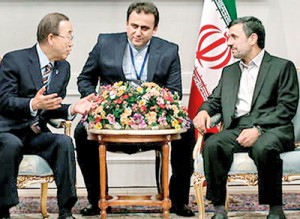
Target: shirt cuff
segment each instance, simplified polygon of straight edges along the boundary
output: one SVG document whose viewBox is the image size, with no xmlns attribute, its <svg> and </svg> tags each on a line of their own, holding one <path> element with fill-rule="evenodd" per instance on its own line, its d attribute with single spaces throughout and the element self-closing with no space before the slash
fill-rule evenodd
<svg viewBox="0 0 300 219">
<path fill-rule="evenodd" d="M 68 118 L 66 119 L 71 120 L 73 120 L 76 116 L 76 114 L 72 115 L 71 112 L 72 103 L 68 108 Z"/>
<path fill-rule="evenodd" d="M 33 110 L 32 105 L 32 100 L 31 98 L 29 104 L 31 116 L 35 117 L 36 116 L 38 111 L 37 110 Z"/>
</svg>

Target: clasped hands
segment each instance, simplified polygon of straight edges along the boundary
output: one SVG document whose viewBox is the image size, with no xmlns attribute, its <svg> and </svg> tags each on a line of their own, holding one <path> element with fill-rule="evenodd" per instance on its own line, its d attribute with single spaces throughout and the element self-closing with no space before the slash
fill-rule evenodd
<svg viewBox="0 0 300 219">
<path fill-rule="evenodd" d="M 250 128 L 247 128 L 242 130 L 236 140 L 241 146 L 246 147 L 252 147 L 260 135 L 260 133 L 258 129 L 254 127 Z M 211 118 L 207 112 L 208 111 L 202 110 L 200 111 L 199 111 L 195 118 L 193 120 L 194 127 L 198 130 L 201 135 L 204 135 L 206 132 L 206 130 L 211 128 L 210 126 L 211 122 Z"/>
<path fill-rule="evenodd" d="M 62 104 L 63 98 L 59 97 L 57 93 L 54 93 L 45 95 L 46 88 L 44 85 L 36 94 L 34 98 L 32 100 L 32 108 L 34 111 L 37 110 L 54 110 L 60 108 Z M 71 114 L 74 115 L 78 113 L 82 115 L 84 115 L 91 111 L 92 109 L 96 107 L 96 105 L 93 101 L 96 97 L 94 93 L 93 93 L 89 95 L 72 104 L 71 107 Z"/>
</svg>

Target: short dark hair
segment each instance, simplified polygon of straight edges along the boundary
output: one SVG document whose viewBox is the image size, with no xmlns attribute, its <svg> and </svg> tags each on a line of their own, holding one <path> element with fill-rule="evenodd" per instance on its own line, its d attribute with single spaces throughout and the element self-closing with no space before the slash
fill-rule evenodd
<svg viewBox="0 0 300 219">
<path fill-rule="evenodd" d="M 232 26 L 238 24 L 243 24 L 243 29 L 247 37 L 248 37 L 253 33 L 257 34 L 258 38 L 257 44 L 262 50 L 265 46 L 265 29 L 262 23 L 258 18 L 251 16 L 246 16 L 244 17 L 238 18 L 230 23 L 228 27 L 230 28 Z"/>
<path fill-rule="evenodd" d="M 61 21 L 69 21 L 69 18 L 66 16 L 62 14 L 58 13 L 52 13 L 48 14 L 44 17 L 43 17 L 38 26 L 37 31 L 37 41 L 40 43 L 46 40 L 49 34 L 51 33 L 55 35 L 59 35 L 59 25 Z"/>
<path fill-rule="evenodd" d="M 139 14 L 139 13 L 143 11 L 146 14 L 153 14 L 155 18 L 154 28 L 155 27 L 157 27 L 159 22 L 159 13 L 157 8 L 154 4 L 154 3 L 146 1 L 137 1 L 133 3 L 132 3 L 129 7 L 127 11 L 127 22 L 129 19 L 130 14 L 134 11 Z"/>
</svg>

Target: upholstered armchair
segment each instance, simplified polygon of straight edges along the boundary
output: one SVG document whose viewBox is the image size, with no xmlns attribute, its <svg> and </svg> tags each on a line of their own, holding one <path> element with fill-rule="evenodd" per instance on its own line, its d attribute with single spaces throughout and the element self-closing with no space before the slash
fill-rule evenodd
<svg viewBox="0 0 300 219">
<path fill-rule="evenodd" d="M 41 185 L 41 190 L 40 203 L 41 211 L 43 218 L 48 218 L 47 207 L 47 200 L 48 184 L 54 181 L 53 171 L 45 160 L 41 157 L 37 155 L 24 155 L 19 167 L 19 171 L 17 180 L 17 184 L 18 188 L 25 188 L 31 184 L 40 183 Z M 53 127 L 58 128 L 64 128 L 64 133 L 69 136 L 71 136 L 71 125 L 72 125 L 71 121 L 67 121 L 56 119 L 51 121 L 49 124 Z"/>
<path fill-rule="evenodd" d="M 288 182 L 300 179 L 300 112 L 300 102 L 299 100 L 297 112 L 293 120 L 295 131 L 295 150 L 293 151 L 283 153 L 280 155 L 283 162 L 283 182 Z M 257 185 L 258 181 L 257 169 L 252 159 L 248 155 L 248 153 L 235 153 L 234 158 L 229 174 L 227 182 L 229 186 L 231 182 L 237 181 L 246 183 L 246 185 Z M 194 149 L 194 186 L 196 197 L 199 213 L 199 219 L 205 219 L 204 193 L 205 181 L 203 165 L 203 160 L 201 152 L 203 143 L 203 136 L 199 133 L 197 142 Z M 217 114 L 211 118 L 211 127 L 221 124 L 221 114 Z M 229 201 L 228 194 L 227 193 L 226 202 L 226 207 L 228 211 Z M 298 82 L 300 78 L 298 71 Z"/>
</svg>

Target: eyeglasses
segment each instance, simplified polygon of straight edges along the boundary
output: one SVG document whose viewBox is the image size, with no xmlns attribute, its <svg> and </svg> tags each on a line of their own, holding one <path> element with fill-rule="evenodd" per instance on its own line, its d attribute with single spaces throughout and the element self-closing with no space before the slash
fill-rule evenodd
<svg viewBox="0 0 300 219">
<path fill-rule="evenodd" d="M 68 40 L 68 41 L 72 41 L 74 38 L 74 36 L 73 35 L 65 36 L 58 35 L 54 34 L 54 35 Z"/>
</svg>

